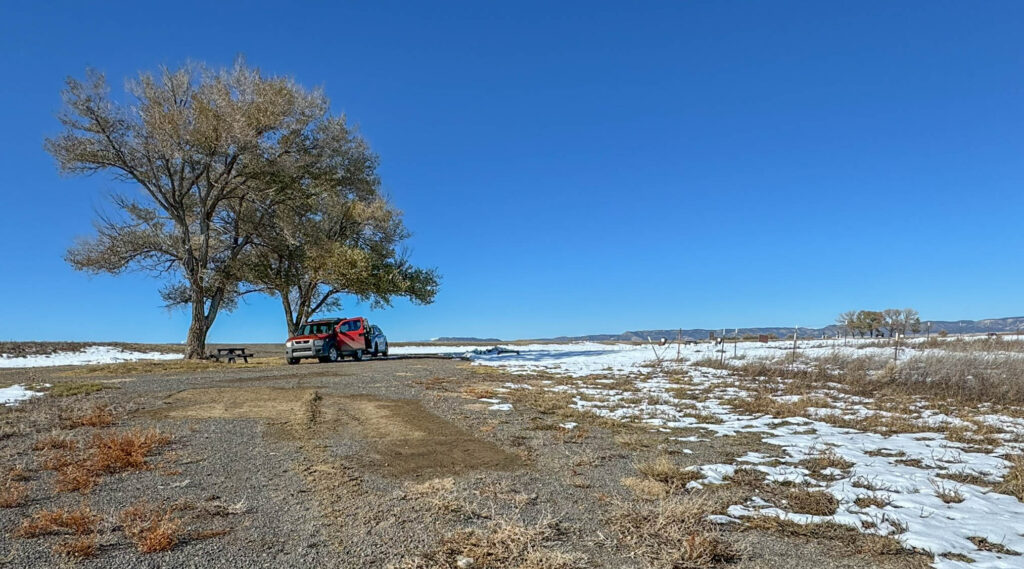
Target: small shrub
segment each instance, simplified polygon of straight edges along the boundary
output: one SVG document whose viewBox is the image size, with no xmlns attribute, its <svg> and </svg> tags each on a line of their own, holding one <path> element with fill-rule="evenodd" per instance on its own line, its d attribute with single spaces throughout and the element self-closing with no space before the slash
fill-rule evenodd
<svg viewBox="0 0 1024 569">
<path fill-rule="evenodd" d="M 63 541 L 55 545 L 53 549 L 55 553 L 66 556 L 79 559 L 93 557 L 96 553 L 98 548 L 97 543 L 97 536 L 94 532 L 93 534 L 76 537 Z"/>
<path fill-rule="evenodd" d="M 90 411 L 72 420 L 71 427 L 89 427 L 98 428 L 110 426 L 114 421 L 113 415 L 109 408 L 99 405 L 95 405 Z"/>
<path fill-rule="evenodd" d="M 9 479 L 0 486 L 0 508 L 13 508 L 21 506 L 26 503 L 29 493 L 29 485 Z"/>
<path fill-rule="evenodd" d="M 70 438 L 56 433 L 55 433 L 38 438 L 33 446 L 33 451 L 58 450 L 73 451 L 77 449 L 78 444 L 76 440 Z"/>
<path fill-rule="evenodd" d="M 146 457 L 155 449 L 168 443 L 172 438 L 154 429 L 147 430 L 135 430 L 118 433 L 99 433 L 95 435 L 92 441 L 94 468 L 111 473 L 128 470 L 146 470 L 149 466 L 146 461 Z"/>
<path fill-rule="evenodd" d="M 790 511 L 797 513 L 821 516 L 830 516 L 835 514 L 839 505 L 838 499 L 828 491 L 800 489 L 793 488 L 783 493 L 782 498 Z"/>
<path fill-rule="evenodd" d="M 1017 556 L 1021 555 L 1021 553 L 1011 549 L 1000 543 L 993 542 L 984 537 L 978 536 L 967 537 L 979 550 L 983 551 L 992 552 L 1004 555 Z"/>
<path fill-rule="evenodd" d="M 938 482 L 932 481 L 932 485 L 935 491 L 936 496 L 940 498 L 945 504 L 959 503 L 963 502 L 966 498 L 963 493 L 954 487 L 948 487 Z"/>
<path fill-rule="evenodd" d="M 701 477 L 698 471 L 693 470 L 689 470 L 679 466 L 665 456 L 662 456 L 655 460 L 642 463 L 636 465 L 637 471 L 651 479 L 666 485 L 674 490 L 685 487 L 689 483 L 697 480 Z"/>
<path fill-rule="evenodd" d="M 653 566 L 692 568 L 710 567 L 738 559 L 741 552 L 720 534 L 716 525 L 705 518 L 716 511 L 718 504 L 701 494 L 671 498 L 650 504 L 620 506 L 608 520 L 610 526 L 618 533 L 620 541 L 637 555 L 645 559 Z"/>
<path fill-rule="evenodd" d="M 22 524 L 15 532 L 16 537 L 28 538 L 61 533 L 71 533 L 79 535 L 94 533 L 101 518 L 84 505 L 75 510 L 60 509 L 51 511 L 45 510 L 36 511 L 30 518 L 24 520 Z"/>
<path fill-rule="evenodd" d="M 138 550 L 143 553 L 155 553 L 169 550 L 175 546 L 179 540 L 182 522 L 174 516 L 171 510 L 162 511 L 144 503 L 139 503 L 122 511 L 120 518 L 124 532 L 135 544 Z"/>
<path fill-rule="evenodd" d="M 626 477 L 621 480 L 622 484 L 631 490 L 636 497 L 645 500 L 653 500 L 662 499 L 668 496 L 672 492 L 668 485 L 653 479 L 644 477 Z"/>
</svg>

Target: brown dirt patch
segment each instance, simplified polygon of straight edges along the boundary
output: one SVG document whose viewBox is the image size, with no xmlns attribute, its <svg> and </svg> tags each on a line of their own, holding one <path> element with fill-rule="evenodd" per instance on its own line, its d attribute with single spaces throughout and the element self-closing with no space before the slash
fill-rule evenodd
<svg viewBox="0 0 1024 569">
<path fill-rule="evenodd" d="M 314 388 L 226 387 L 187 390 L 168 396 L 163 408 L 146 412 L 149 417 L 167 419 L 263 419 L 273 424 L 272 435 L 287 440 L 329 439 L 338 437 L 362 439 L 370 451 L 365 461 L 367 467 L 395 477 L 421 477 L 459 474 L 471 470 L 510 470 L 521 466 L 520 458 L 494 444 L 476 437 L 423 407 L 418 400 L 386 399 L 366 395 L 344 396 L 323 393 Z"/>
</svg>

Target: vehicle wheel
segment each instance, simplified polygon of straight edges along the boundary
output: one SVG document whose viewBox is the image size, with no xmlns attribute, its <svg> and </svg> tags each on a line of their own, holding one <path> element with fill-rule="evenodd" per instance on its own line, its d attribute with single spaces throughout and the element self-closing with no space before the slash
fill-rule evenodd
<svg viewBox="0 0 1024 569">
<path fill-rule="evenodd" d="M 286 362 L 290 365 L 295 365 L 300 363 L 300 359 L 298 358 L 288 358 Z"/>
<path fill-rule="evenodd" d="M 384 351 L 382 352 L 382 356 L 385 358 L 389 357 L 389 348 L 387 344 L 386 343 Z"/>
<path fill-rule="evenodd" d="M 373 349 L 371 355 L 371 356 L 375 358 L 378 357 L 379 353 L 378 345 L 379 344 L 375 343 L 373 345 Z"/>
<path fill-rule="evenodd" d="M 362 349 L 358 349 L 354 352 L 353 356 L 353 360 L 358 361 L 362 361 L 364 356 L 364 352 Z"/>
<path fill-rule="evenodd" d="M 339 361 L 339 355 L 336 347 L 332 346 L 329 351 L 327 358 L 329 362 L 333 363 Z"/>
</svg>

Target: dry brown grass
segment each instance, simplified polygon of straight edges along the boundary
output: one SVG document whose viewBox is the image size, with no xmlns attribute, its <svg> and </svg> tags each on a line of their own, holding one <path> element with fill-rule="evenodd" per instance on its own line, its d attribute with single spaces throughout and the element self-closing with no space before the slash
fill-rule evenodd
<svg viewBox="0 0 1024 569">
<path fill-rule="evenodd" d="M 632 492 L 637 498 L 645 500 L 656 500 L 665 498 L 672 492 L 668 485 L 653 479 L 645 477 L 625 477 L 620 482 Z"/>
<path fill-rule="evenodd" d="M 932 483 L 936 496 L 940 498 L 945 503 L 950 504 L 963 502 L 966 498 L 962 492 L 957 488 L 933 481 Z"/>
<path fill-rule="evenodd" d="M 81 559 L 95 556 L 98 550 L 97 535 L 95 533 L 76 537 L 67 539 L 57 544 L 53 548 L 54 552 L 58 554 L 73 558 Z"/>
<path fill-rule="evenodd" d="M 766 393 L 758 393 L 752 399 L 740 398 L 730 398 L 723 402 L 736 409 L 751 415 L 759 416 L 768 415 L 778 418 L 799 417 L 807 416 L 809 408 L 831 408 L 831 403 L 827 398 L 819 396 L 804 396 L 792 401 L 782 401 L 775 398 Z"/>
<path fill-rule="evenodd" d="M 887 496 L 883 494 L 872 494 L 859 495 L 854 501 L 855 505 L 861 508 L 875 507 L 879 508 L 883 508 L 891 504 L 892 500 Z"/>
<path fill-rule="evenodd" d="M 156 449 L 168 443 L 172 438 L 154 429 L 144 430 L 137 429 L 123 432 L 103 431 L 95 433 L 84 453 L 77 453 L 66 448 L 60 448 L 47 451 L 41 462 L 43 468 L 56 471 L 55 487 L 58 492 L 74 492 L 87 493 L 101 481 L 102 475 L 127 471 L 147 470 L 152 467 L 146 460 Z"/>
<path fill-rule="evenodd" d="M 847 470 L 855 466 L 852 462 L 845 459 L 836 453 L 833 449 L 829 448 L 815 455 L 807 457 L 796 463 L 796 465 L 805 469 L 814 474 L 820 474 L 831 467 L 839 470 Z"/>
<path fill-rule="evenodd" d="M 853 527 L 831 522 L 804 524 L 771 516 L 761 516 L 748 519 L 744 525 L 745 529 L 764 531 L 797 537 L 826 540 L 838 543 L 856 553 L 872 555 L 907 555 L 908 566 L 927 567 L 932 556 L 916 554 L 906 548 L 896 537 L 864 533 Z"/>
<path fill-rule="evenodd" d="M 511 401 L 524 404 L 542 413 L 551 414 L 559 413 L 569 410 L 574 401 L 573 395 L 569 393 L 551 391 L 547 389 L 539 387 L 531 389 L 518 389 L 510 391 L 506 395 Z"/>
<path fill-rule="evenodd" d="M 14 533 L 15 537 L 28 538 L 61 533 L 72 533 L 78 535 L 83 535 L 95 532 L 101 518 L 86 505 L 82 505 L 78 509 L 72 510 L 61 509 L 55 510 L 41 510 L 36 512 L 29 518 L 24 520 L 20 527 Z"/>
<path fill-rule="evenodd" d="M 1020 501 L 1024 501 L 1024 454 L 1004 457 L 1011 465 L 1008 471 L 1004 476 L 1002 481 L 995 485 L 994 489 L 998 492 L 1014 496 Z"/>
<path fill-rule="evenodd" d="M 967 537 L 979 550 L 983 551 L 992 552 L 1004 555 L 1016 556 L 1020 556 L 1021 553 L 1011 549 L 1000 543 L 991 541 L 984 537 L 978 536 Z"/>
<path fill-rule="evenodd" d="M 78 448 L 78 441 L 60 433 L 52 433 L 44 436 L 37 439 L 33 445 L 33 451 L 56 450 L 73 451 Z"/>
<path fill-rule="evenodd" d="M 70 427 L 87 427 L 100 428 L 109 426 L 114 423 L 114 418 L 113 414 L 109 408 L 101 405 L 94 405 L 91 410 L 71 420 Z"/>
<path fill-rule="evenodd" d="M 390 567 L 397 569 L 430 569 L 442 567 L 471 567 L 475 569 L 580 569 L 587 566 L 585 558 L 581 555 L 559 551 L 553 547 L 561 538 L 557 523 L 544 522 L 531 526 L 505 521 L 492 522 L 486 529 L 464 529 L 443 537 L 437 550 L 423 557 L 405 560 Z M 458 563 L 464 558 L 472 561 L 466 562 Z"/>
<path fill-rule="evenodd" d="M 153 450 L 170 442 L 171 437 L 154 429 L 142 430 L 137 429 L 118 433 L 97 433 L 93 438 L 91 443 L 93 468 L 110 473 L 132 470 L 144 470 L 150 467 L 145 459 Z"/>
<path fill-rule="evenodd" d="M 823 516 L 834 515 L 838 509 L 839 503 L 838 499 L 829 492 L 820 490 L 811 490 L 804 488 L 788 488 L 780 495 L 783 507 L 795 513 Z"/>
<path fill-rule="evenodd" d="M 117 386 L 108 383 L 67 381 L 68 382 L 55 383 L 52 387 L 47 390 L 47 394 L 53 397 L 66 397 L 91 394 L 106 389 L 117 389 Z"/>
<path fill-rule="evenodd" d="M 0 485 L 0 508 L 12 508 L 19 507 L 25 504 L 29 495 L 30 486 L 27 484 L 8 479 Z"/>
<path fill-rule="evenodd" d="M 174 516 L 173 509 L 161 509 L 145 503 L 139 503 L 122 511 L 120 519 L 124 533 L 134 542 L 138 550 L 143 553 L 155 553 L 169 550 L 177 544 L 180 538 L 182 522 Z"/>
<path fill-rule="evenodd" d="M 80 366 L 62 373 L 62 375 L 72 377 L 155 374 L 174 373 L 244 368 L 255 368 L 279 366 L 286 363 L 283 357 L 250 358 L 249 363 L 237 363 L 233 364 L 221 363 L 211 360 L 145 360 L 107 364 L 99 364 Z"/>
<path fill-rule="evenodd" d="M 683 568 L 704 568 L 735 560 L 741 555 L 739 549 L 721 535 L 716 525 L 706 519 L 709 514 L 715 513 L 718 504 L 702 495 L 675 496 L 655 503 L 619 505 L 607 522 L 618 535 L 620 542 L 633 553 L 655 566 Z"/>
<path fill-rule="evenodd" d="M 688 470 L 678 465 L 666 456 L 661 456 L 654 460 L 635 464 L 636 470 L 648 478 L 665 485 L 673 491 L 684 488 L 687 484 L 701 478 L 700 473 L 694 470 Z"/>
</svg>

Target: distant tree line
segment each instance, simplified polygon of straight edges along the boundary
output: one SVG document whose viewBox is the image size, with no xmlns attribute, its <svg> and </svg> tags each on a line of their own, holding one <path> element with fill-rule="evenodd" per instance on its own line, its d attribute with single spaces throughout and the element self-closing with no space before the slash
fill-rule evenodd
<svg viewBox="0 0 1024 569">
<path fill-rule="evenodd" d="M 377 306 L 387 306 L 397 296 L 419 303 L 432 303 L 440 280 L 436 270 L 412 266 L 402 243 L 409 237 L 400 212 L 382 195 L 377 157 L 343 117 L 330 115 L 328 99 L 321 90 L 307 90 L 288 78 L 266 76 L 239 60 L 229 69 L 213 69 L 199 63 L 142 74 L 127 83 L 125 100 L 112 98 L 104 75 L 90 71 L 84 80 L 69 78 L 63 91 L 64 107 L 58 117 L 64 130 L 44 143 L 64 174 L 110 173 L 115 180 L 128 183 L 138 192 L 112 195 L 113 214 L 101 214 L 95 224 L 97 234 L 70 247 L 66 259 L 76 269 L 117 274 L 130 270 L 150 272 L 166 281 L 160 293 L 168 307 L 187 307 L 192 314 L 185 347 L 187 358 L 204 358 L 207 333 L 220 312 L 233 310 L 244 295 L 263 292 L 281 299 L 289 332 L 318 311 L 340 308 L 339 296 L 346 293 Z"/>
<path fill-rule="evenodd" d="M 896 335 L 905 335 L 909 333 L 919 333 L 921 329 L 921 321 L 917 310 L 911 308 L 899 309 L 890 308 L 881 311 L 867 310 L 848 311 L 841 314 L 837 317 L 836 322 L 848 335 L 863 337 L 892 337 Z"/>
</svg>

